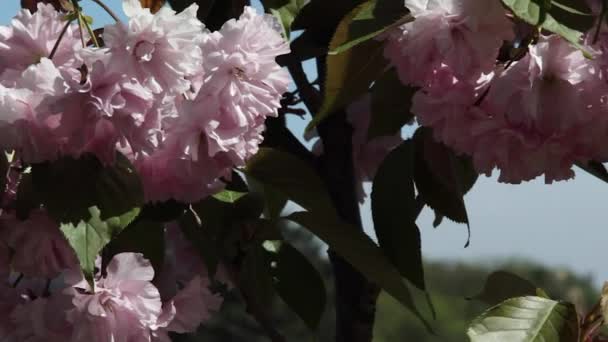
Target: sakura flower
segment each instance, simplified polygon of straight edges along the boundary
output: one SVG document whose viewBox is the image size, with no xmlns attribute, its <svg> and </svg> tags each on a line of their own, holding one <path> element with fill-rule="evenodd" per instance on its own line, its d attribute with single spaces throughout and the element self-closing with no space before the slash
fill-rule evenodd
<svg viewBox="0 0 608 342">
<path fill-rule="evenodd" d="M 496 167 L 501 171 L 499 181 L 513 183 L 530 180 L 544 174 L 546 183 L 573 178 L 572 166 L 575 162 L 600 161 L 608 160 L 604 141 L 608 128 L 606 109 L 608 86 L 603 79 L 599 64 L 584 57 L 581 52 L 559 37 L 552 36 L 547 38 L 543 37 L 535 46 L 531 47 L 528 55 L 504 71 L 500 71 L 492 78 L 482 77 L 476 85 L 455 81 L 448 91 L 425 91 L 414 98 L 413 111 L 423 125 L 433 127 L 436 137 L 459 152 L 471 155 L 477 170 L 488 174 Z"/>
<path fill-rule="evenodd" d="M 289 79 L 287 72 L 276 63 L 277 56 L 289 53 L 289 46 L 278 31 L 275 19 L 269 15 L 259 15 L 252 7 L 246 7 L 240 19 L 227 21 L 218 32 L 214 32 L 202 46 L 205 69 L 208 73 L 194 101 L 185 105 L 177 129 L 184 149 L 195 161 L 203 139 L 207 141 L 207 152 L 202 152 L 212 157 L 220 152 L 225 152 L 236 165 L 242 165 L 245 159 L 257 152 L 257 147 L 262 139 L 263 124 L 266 116 L 276 116 L 282 94 L 287 90 Z"/>
<path fill-rule="evenodd" d="M 190 82 L 185 78 L 202 73 L 200 42 L 204 39 L 203 24 L 196 18 L 198 7 L 195 3 L 179 14 L 167 7 L 163 7 L 153 15 L 148 8 L 143 8 L 138 0 L 124 0 L 123 5 L 125 13 L 130 19 L 127 25 L 120 23 L 113 25 L 106 26 L 103 37 L 108 50 L 107 65 L 111 65 L 114 71 L 121 72 L 133 77 L 155 93 L 168 92 L 174 94 L 180 94 L 190 90 Z M 106 50 L 101 52 L 106 55 Z"/>
<path fill-rule="evenodd" d="M 60 72 L 50 60 L 44 58 L 38 63 L 27 67 L 20 75 L 19 79 L 13 82 L 12 88 L 0 84 L 0 148 L 7 150 L 16 150 L 25 162 L 39 162 L 57 158 L 60 143 L 53 132 L 57 125 L 57 117 L 49 115 L 39 115 L 38 106 L 47 96 L 56 96 L 65 92 L 65 86 Z"/>
<path fill-rule="evenodd" d="M 113 161 L 117 143 L 128 145 L 130 150 L 136 153 L 144 149 L 153 149 L 152 142 L 155 131 L 151 131 L 144 123 L 156 114 L 147 115 L 153 110 L 154 102 L 153 94 L 134 79 L 129 79 L 123 74 L 112 72 L 103 63 L 98 61 L 92 67 L 89 78 L 82 84 L 78 82 L 70 82 L 70 89 L 63 94 L 53 97 L 48 97 L 44 103 L 44 108 L 38 110 L 61 117 L 54 133 L 61 142 L 61 153 L 65 155 L 79 156 L 84 153 L 93 153 L 101 160 L 108 163 Z"/>
<path fill-rule="evenodd" d="M 49 57 L 66 23 L 63 19 L 64 14 L 59 12 L 50 4 L 38 3 L 37 11 L 33 14 L 28 10 L 24 9 L 20 11 L 16 17 L 12 19 L 10 26 L 0 26 L 0 74 L 10 69 L 19 72 L 25 70 L 28 66 L 38 63 L 43 57 Z M 81 44 L 78 29 L 75 23 L 69 26 L 53 58 L 53 62 L 61 68 L 77 67 L 77 59 L 74 54 Z M 3 82 L 7 78 L 3 75 Z"/>
<path fill-rule="evenodd" d="M 5 240 L 7 244 L 14 252 L 12 259 L 12 265 L 15 270 L 28 276 L 53 278 L 66 269 L 78 268 L 78 261 L 71 247 L 60 230 L 58 223 L 52 220 L 42 208 L 31 212 L 27 220 L 21 221 L 13 217 L 5 216 L 2 222 L 5 227 Z"/>
<path fill-rule="evenodd" d="M 355 168 L 355 178 L 358 185 L 359 200 L 363 201 L 365 194 L 363 190 L 362 183 L 372 181 L 378 168 L 384 159 L 390 152 L 402 142 L 400 135 L 378 137 L 368 141 L 368 131 L 371 119 L 371 95 L 366 95 L 348 106 L 347 111 L 347 119 L 353 127 L 352 148 L 353 146 L 353 161 Z"/>
<path fill-rule="evenodd" d="M 75 327 L 70 341 L 79 341 L 88 340 L 97 342 L 132 341 L 151 341 L 151 328 L 156 329 L 161 312 L 162 305 L 159 292 L 151 282 L 154 277 L 154 271 L 151 265 L 141 254 L 129 253 L 123 253 L 114 256 L 107 267 L 107 274 L 104 278 L 98 276 L 92 293 L 77 293 L 73 301 L 75 308 L 68 313 L 68 319 Z"/>
<path fill-rule="evenodd" d="M 406 0 L 405 5 L 409 8 L 414 20 L 390 31 L 386 35 L 385 55 L 398 70 L 400 78 L 404 83 L 419 86 L 426 86 L 440 69 L 446 68 L 456 77 L 464 81 L 477 79 L 481 73 L 491 71 L 503 41 L 513 39 L 513 30 L 500 1 L 494 0 L 485 1 L 467 0 Z"/>
<path fill-rule="evenodd" d="M 20 291 L 9 286 L 2 282 L 0 282 L 0 317 L 3 317 L 0 320 L 0 340 L 8 342 L 18 342 L 14 333 L 15 331 L 15 326 L 13 321 L 8 318 L 18 305 L 25 303 L 25 301 Z"/>
<path fill-rule="evenodd" d="M 210 319 L 213 313 L 218 311 L 223 301 L 222 297 L 217 294 L 213 294 L 210 288 L 211 284 L 210 276 L 205 265 L 198 252 L 191 242 L 187 240 L 176 222 L 167 224 L 165 231 L 166 248 L 165 253 L 165 263 L 160 274 L 155 281 L 165 301 L 163 311 L 171 314 L 172 318 L 167 327 L 162 330 L 180 333 L 194 332 L 203 323 Z M 214 278 L 230 286 L 229 281 L 224 267 L 220 264 Z"/>
<path fill-rule="evenodd" d="M 67 320 L 66 313 L 73 308 L 72 299 L 73 295 L 73 291 L 61 293 L 55 293 L 49 297 L 40 297 L 20 305 L 16 307 L 10 315 L 10 319 L 14 324 L 14 329 L 12 333 L 18 338 L 18 341 L 37 342 L 58 341 L 68 341 L 72 333 L 72 326 Z"/>
</svg>

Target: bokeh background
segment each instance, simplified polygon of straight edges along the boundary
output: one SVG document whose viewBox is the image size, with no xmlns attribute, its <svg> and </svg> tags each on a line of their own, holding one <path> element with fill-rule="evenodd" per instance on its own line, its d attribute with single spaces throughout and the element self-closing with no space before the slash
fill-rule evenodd
<svg viewBox="0 0 608 342">
<path fill-rule="evenodd" d="M 498 269 L 508 269 L 545 289 L 553 297 L 568 299 L 587 309 L 597 300 L 602 283 L 608 279 L 607 257 L 608 231 L 604 227 L 608 221 L 608 206 L 605 201 L 608 196 L 608 185 L 577 169 L 575 180 L 547 185 L 541 179 L 519 185 L 498 184 L 496 175 L 488 177 L 482 176 L 465 199 L 471 223 L 471 245 L 464 249 L 467 238 L 467 227 L 446 221 L 436 229 L 432 227 L 433 212 L 425 208 L 418 223 L 422 233 L 422 251 L 426 263 L 427 279 L 438 314 L 436 322 L 438 336 L 430 336 L 412 316 L 389 297 L 382 294 L 379 300 L 375 342 L 410 341 L 466 341 L 465 328 L 467 321 L 482 311 L 484 307 L 478 303 L 464 299 L 480 292 L 487 274 Z M 218 317 L 201 329 L 199 336 L 178 336 L 177 341 L 264 341 L 263 335 L 255 323 L 243 313 L 243 308 L 237 297 L 229 299 Z M 326 280 L 330 295 L 328 307 L 319 336 L 321 341 L 333 341 L 331 297 L 331 270 L 325 256 L 325 248 L 304 231 L 294 231 L 290 237 L 311 258 Z M 276 323 L 291 341 L 311 341 L 311 336 L 300 322 L 278 302 L 276 309 Z M 81 0 L 85 12 L 94 18 L 96 27 L 111 23 L 111 18 L 89 0 Z M 20 8 L 18 0 L 0 0 L 0 25 L 6 25 Z M 288 125 L 301 137 L 306 121 L 290 116 Z M 369 203 L 363 205 L 363 220 L 367 231 L 373 234 Z M 305 65 L 309 77 L 312 81 L 317 77 L 314 62 L 309 60 Z M 122 15 L 121 0 L 104 0 L 109 6 Z M 253 5 L 261 9 L 259 1 L 254 0 Z"/>
</svg>

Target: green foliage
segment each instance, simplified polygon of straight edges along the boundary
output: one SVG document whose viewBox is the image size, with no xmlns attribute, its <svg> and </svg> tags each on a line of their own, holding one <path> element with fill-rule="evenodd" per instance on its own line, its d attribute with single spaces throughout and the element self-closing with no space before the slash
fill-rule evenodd
<svg viewBox="0 0 608 342">
<path fill-rule="evenodd" d="M 326 243 L 354 267 L 371 281 L 379 285 L 411 311 L 426 324 L 426 322 L 414 304 L 410 291 L 404 283 L 398 270 L 391 264 L 382 251 L 365 233 L 359 232 L 346 224 L 329 218 L 305 212 L 300 212 L 289 215 L 287 219 L 305 227 Z"/>
<path fill-rule="evenodd" d="M 75 225 L 71 223 L 67 223 L 61 224 L 60 228 L 75 252 L 84 275 L 88 282 L 93 286 L 93 278 L 94 274 L 95 260 L 103 248 L 136 218 L 139 213 L 139 208 L 133 209 L 119 216 L 103 219 L 99 208 L 95 207 L 89 208 L 90 218 L 86 221 L 82 221 Z"/>
<path fill-rule="evenodd" d="M 163 223 L 143 218 L 142 214 L 134 221 L 121 231 L 116 236 L 105 248 L 106 262 L 114 255 L 125 252 L 130 252 L 141 253 L 144 257 L 150 261 L 155 270 L 162 270 L 165 254 L 165 248 L 164 227 Z"/>
<path fill-rule="evenodd" d="M 362 4 L 350 23 L 348 39 L 340 45 L 330 50 L 330 54 L 339 54 L 378 36 L 390 28 L 403 24 L 414 19 L 410 16 L 406 16 L 408 12 L 407 8 L 403 6 L 403 1 L 397 0 L 369 0 Z"/>
<path fill-rule="evenodd" d="M 225 190 L 213 195 L 214 198 L 223 202 L 232 203 L 236 202 L 239 199 L 245 195 L 245 193 L 227 190 Z"/>
<path fill-rule="evenodd" d="M 579 325 L 577 313 L 573 305 L 568 303 L 556 301 L 540 297 L 527 296 L 510 299 L 492 308 L 473 321 L 467 333 L 472 342 L 501 341 L 536 342 L 544 341 L 567 342 L 577 342 L 579 335 Z"/>
<path fill-rule="evenodd" d="M 308 328 L 314 331 L 318 329 L 326 304 L 326 291 L 323 279 L 320 274 L 305 256 L 287 242 L 278 244 L 278 251 L 274 253 L 269 253 L 271 268 L 271 274 L 274 280 L 273 285 L 279 295 L 288 306 L 304 321 Z"/>
<path fill-rule="evenodd" d="M 94 156 L 86 155 L 78 159 L 66 157 L 53 162 L 32 165 L 32 187 L 28 190 L 36 190 L 30 195 L 34 197 L 34 203 L 40 203 L 44 205 L 51 216 L 59 222 L 77 224 L 82 220 L 88 220 L 90 216 L 89 208 L 94 206 L 98 207 L 101 213 L 101 219 L 119 216 L 143 205 L 144 200 L 142 184 L 135 170 L 126 157 L 118 153 L 114 164 L 105 166 L 100 163 Z M 28 198 L 23 200 L 28 203 Z"/>
<path fill-rule="evenodd" d="M 430 129 L 424 128 L 419 128 L 413 137 L 415 152 L 414 175 L 416 186 L 423 201 L 439 214 L 459 223 L 469 224 L 468 216 L 463 197 L 473 186 L 478 177 L 469 158 L 454 155 L 454 152 L 441 143 L 436 142 Z"/>
<path fill-rule="evenodd" d="M 374 83 L 371 89 L 371 103 L 372 113 L 369 126 L 368 135 L 369 140 L 379 137 L 386 136 L 392 136 L 400 133 L 401 128 L 406 124 L 412 121 L 414 117 L 410 110 L 413 96 L 417 89 L 403 85 L 399 79 L 395 68 L 391 68 L 380 76 Z"/>
<path fill-rule="evenodd" d="M 263 0 L 262 2 L 266 10 L 274 15 L 278 19 L 282 26 L 284 33 L 285 37 L 289 40 L 291 33 L 291 28 L 292 24 L 299 13 L 303 8 L 305 6 L 308 4 L 309 0 Z"/>
<path fill-rule="evenodd" d="M 509 272 L 503 271 L 498 271 L 489 275 L 481 293 L 471 298 L 477 300 L 478 300 L 490 305 L 496 305 L 510 298 L 536 295 L 537 291 L 535 286 L 529 281 Z"/>
<path fill-rule="evenodd" d="M 413 178 L 413 142 L 409 139 L 389 154 L 379 168 L 374 181 L 371 196 L 371 204 L 374 226 L 380 247 L 391 262 L 399 270 L 400 274 L 421 289 L 425 289 L 424 273 L 422 263 L 420 232 L 415 222 L 418 216 Z"/>
<path fill-rule="evenodd" d="M 312 168 L 296 157 L 288 153 L 277 150 L 267 148 L 263 148 L 254 157 L 250 159 L 244 172 L 255 180 L 267 187 L 279 192 L 294 202 L 306 209 L 313 212 L 326 213 L 330 215 L 335 215 L 335 210 L 332 203 L 324 183 Z"/>
<path fill-rule="evenodd" d="M 562 21 L 557 21 L 549 11 L 552 1 L 530 0 L 501 0 L 517 17 L 530 24 L 535 25 L 545 30 L 558 34 L 578 48 L 584 51 L 580 41 L 582 37 L 582 33 L 565 25 Z M 589 19 L 593 22 L 592 18 Z M 577 16 L 579 14 L 573 14 Z"/>
<path fill-rule="evenodd" d="M 325 77 L 324 99 L 321 108 L 307 127 L 308 131 L 329 116 L 355 100 L 367 91 L 372 83 L 381 75 L 388 65 L 383 55 L 383 43 L 379 41 L 370 39 L 340 54 L 331 54 L 327 56 L 327 73 Z M 350 28 L 353 21 L 361 12 L 369 10 L 366 4 L 362 4 L 350 12 L 339 24 L 328 47 L 331 52 L 351 40 L 350 33 Z"/>
<path fill-rule="evenodd" d="M 601 163 L 593 161 L 591 161 L 585 164 L 580 162 L 576 164 L 577 166 L 585 171 L 603 181 L 608 183 L 608 170 L 606 170 L 605 166 Z"/>
</svg>

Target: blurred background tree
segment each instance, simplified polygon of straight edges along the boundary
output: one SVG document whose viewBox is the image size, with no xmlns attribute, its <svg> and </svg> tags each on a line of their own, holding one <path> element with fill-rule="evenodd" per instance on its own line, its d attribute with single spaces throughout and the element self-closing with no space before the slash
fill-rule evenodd
<svg viewBox="0 0 608 342">
<path fill-rule="evenodd" d="M 430 335 L 415 317 L 400 304 L 385 293 L 381 294 L 378 301 L 374 342 L 416 341 L 421 342 L 467 342 L 466 329 L 468 322 L 489 306 L 477 301 L 466 299 L 480 293 L 489 274 L 498 269 L 508 271 L 528 280 L 538 287 L 543 289 L 553 298 L 560 298 L 574 303 L 581 312 L 586 312 L 597 300 L 599 289 L 594 284 L 591 276 L 578 274 L 565 268 L 548 268 L 538 264 L 521 259 L 515 259 L 499 262 L 487 262 L 472 264 L 443 262 L 428 262 L 425 266 L 426 275 L 437 317 L 433 324 L 438 336 Z M 201 328 L 197 335 L 175 337 L 177 342 L 258 342 L 269 341 L 260 326 L 246 312 L 242 301 L 235 294 L 230 293 L 220 313 L 210 322 Z M 333 341 L 335 334 L 333 287 L 331 266 L 326 256 L 325 247 L 319 243 L 304 229 L 293 229 L 287 238 L 311 260 L 323 276 L 328 290 L 328 304 L 318 334 L 320 342 Z M 277 298 L 274 307 L 274 324 L 284 335 L 290 337 L 289 341 L 312 341 L 311 336 L 302 322 Z M 419 307 L 425 307 L 424 293 L 415 292 Z"/>
</svg>

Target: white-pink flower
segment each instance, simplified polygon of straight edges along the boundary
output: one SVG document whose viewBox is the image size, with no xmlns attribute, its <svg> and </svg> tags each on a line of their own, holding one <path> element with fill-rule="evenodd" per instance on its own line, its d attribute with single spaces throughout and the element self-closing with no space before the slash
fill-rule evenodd
<svg viewBox="0 0 608 342">
<path fill-rule="evenodd" d="M 400 78 L 404 83 L 422 87 L 432 82 L 435 74 L 445 68 L 456 77 L 464 81 L 477 79 L 481 73 L 491 71 L 495 63 L 500 48 L 504 41 L 513 39 L 513 28 L 500 1 L 496 0 L 479 1 L 475 0 L 406 0 L 405 5 L 409 8 L 414 20 L 390 31 L 384 36 L 386 40 L 385 55 L 398 70 Z"/>
<path fill-rule="evenodd" d="M 66 23 L 63 19 L 64 15 L 56 10 L 49 4 L 38 3 L 38 9 L 33 15 L 29 10 L 23 9 L 12 20 L 10 26 L 0 26 L 0 75 L 8 70 L 22 71 L 31 65 L 38 63 L 42 58 L 49 57 Z M 67 30 L 53 58 L 53 62 L 61 68 L 77 67 L 77 59 L 75 53 L 80 47 L 81 42 L 78 29 L 75 23 L 72 23 Z M 2 75 L 2 82 L 6 81 L 7 75 Z"/>
<path fill-rule="evenodd" d="M 73 300 L 75 308 L 68 313 L 68 319 L 74 326 L 71 341 L 118 342 L 151 341 L 152 337 L 151 329 L 157 329 L 159 318 L 162 312 L 162 304 L 159 292 L 151 282 L 154 277 L 154 271 L 151 265 L 141 254 L 131 253 L 122 253 L 114 256 L 107 266 L 105 277 L 97 276 L 94 289 L 76 294 Z"/>
<path fill-rule="evenodd" d="M 135 78 L 149 89 L 155 93 L 181 94 L 190 90 L 190 83 L 187 78 L 203 72 L 202 65 L 201 51 L 199 45 L 204 38 L 204 26 L 197 18 L 198 5 L 193 4 L 182 12 L 177 14 L 167 6 L 162 8 L 153 15 L 148 8 L 142 8 L 139 0 L 124 0 L 123 5 L 125 13 L 129 18 L 128 24 L 119 23 L 105 27 L 103 38 L 107 48 L 100 52 L 107 64 L 113 71 L 125 73 L 130 77 Z"/>
<path fill-rule="evenodd" d="M 608 86 L 596 61 L 585 58 L 581 52 L 558 36 L 541 37 L 537 44 L 531 47 L 528 55 L 505 70 L 498 70 L 495 75 L 484 76 L 476 83 L 469 84 L 456 81 L 448 88 L 444 87 L 439 92 L 428 89 L 416 95 L 412 109 L 422 124 L 433 128 L 436 137 L 459 152 L 471 155 L 477 171 L 489 174 L 495 167 L 500 170 L 500 182 L 519 183 L 544 175 L 546 183 L 568 179 L 574 176 L 572 169 L 574 162 L 603 161 L 608 160 L 606 137 L 608 133 Z"/>
<path fill-rule="evenodd" d="M 5 214 L 2 218 L 2 223 L 5 227 L 2 237 L 14 253 L 11 259 L 11 263 L 14 270 L 30 277 L 53 278 L 57 276 L 66 269 L 77 269 L 79 264 L 73 251 L 59 228 L 59 224 L 50 218 L 46 211 L 42 209 L 32 210 L 28 219 L 23 221 Z"/>
</svg>

